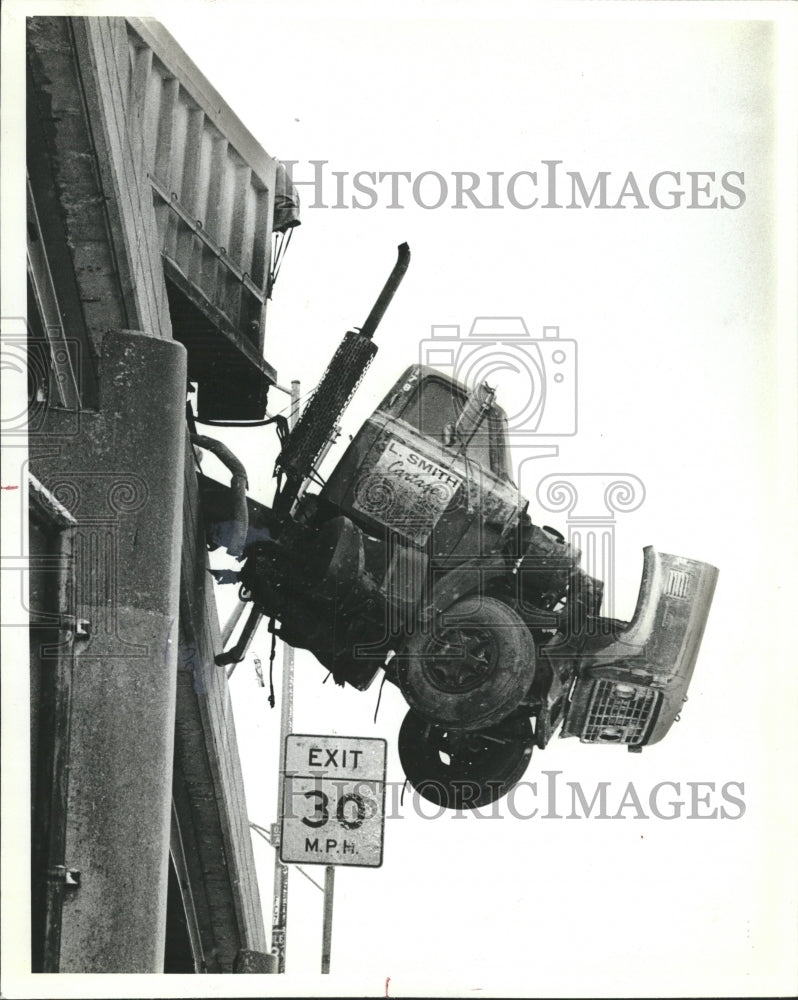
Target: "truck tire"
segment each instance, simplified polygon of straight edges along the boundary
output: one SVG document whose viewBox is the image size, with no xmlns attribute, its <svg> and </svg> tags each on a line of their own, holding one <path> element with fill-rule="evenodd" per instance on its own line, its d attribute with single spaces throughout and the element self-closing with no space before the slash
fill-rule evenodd
<svg viewBox="0 0 798 1000">
<path fill-rule="evenodd" d="M 515 611 L 497 599 L 483 596 L 470 596 L 454 603 L 437 619 L 432 629 L 423 630 L 412 636 L 397 666 L 398 684 L 411 709 L 434 724 L 455 729 L 479 730 L 496 724 L 516 709 L 529 690 L 535 673 L 535 648 L 531 632 Z"/>
<path fill-rule="evenodd" d="M 523 776 L 531 757 L 534 737 L 529 719 L 524 716 L 515 716 L 482 732 L 450 731 L 435 726 L 410 710 L 403 721 L 398 738 L 399 756 L 407 779 L 420 796 L 433 803 L 448 809 L 477 808 L 490 803 L 506 794 Z"/>
</svg>

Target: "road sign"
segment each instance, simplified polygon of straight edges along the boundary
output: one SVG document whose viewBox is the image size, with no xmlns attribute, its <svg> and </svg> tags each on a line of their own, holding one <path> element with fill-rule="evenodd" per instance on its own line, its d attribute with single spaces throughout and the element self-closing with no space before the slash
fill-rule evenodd
<svg viewBox="0 0 798 1000">
<path fill-rule="evenodd" d="M 385 739 L 306 735 L 289 735 L 286 739 L 285 772 L 280 855 L 283 862 L 292 863 L 378 867 L 382 864 L 384 824 L 386 745 Z"/>
</svg>

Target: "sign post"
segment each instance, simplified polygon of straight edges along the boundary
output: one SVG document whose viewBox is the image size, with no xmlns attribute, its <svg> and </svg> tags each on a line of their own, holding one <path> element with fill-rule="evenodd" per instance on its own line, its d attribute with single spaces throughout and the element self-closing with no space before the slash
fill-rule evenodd
<svg viewBox="0 0 798 1000">
<path fill-rule="evenodd" d="M 277 955 L 277 973 L 285 973 L 288 896 L 288 867 L 280 861 L 279 853 L 275 851 L 275 858 L 273 888 L 272 953 Z M 279 818 L 284 796 L 285 748 L 285 739 L 293 727 L 294 665 L 294 648 L 284 643 L 281 699 L 280 756 L 278 775 L 277 808 Z M 300 391 L 300 382 L 294 379 L 291 384 L 291 405 L 289 419 L 289 427 L 294 428 L 298 418 Z M 275 823 L 272 829 L 272 842 L 276 848 L 279 831 L 279 824 Z"/>
<path fill-rule="evenodd" d="M 334 889 L 335 867 L 332 865 L 327 865 L 325 869 L 323 924 L 321 968 L 322 974 L 329 974 L 330 970 Z"/>
</svg>

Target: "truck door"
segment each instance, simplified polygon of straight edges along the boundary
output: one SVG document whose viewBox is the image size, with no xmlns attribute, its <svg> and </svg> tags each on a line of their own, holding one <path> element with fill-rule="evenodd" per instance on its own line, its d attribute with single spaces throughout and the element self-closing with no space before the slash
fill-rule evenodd
<svg viewBox="0 0 798 1000">
<path fill-rule="evenodd" d="M 468 397 L 463 386 L 426 366 L 414 366 L 407 370 L 350 445 L 321 494 L 369 532 L 385 538 L 388 532 L 399 536 L 405 543 L 428 550 L 431 557 L 465 559 L 493 550 L 503 529 L 518 518 L 520 497 L 509 475 L 503 412 L 496 406 L 465 449 L 453 438 L 453 429 Z"/>
</svg>

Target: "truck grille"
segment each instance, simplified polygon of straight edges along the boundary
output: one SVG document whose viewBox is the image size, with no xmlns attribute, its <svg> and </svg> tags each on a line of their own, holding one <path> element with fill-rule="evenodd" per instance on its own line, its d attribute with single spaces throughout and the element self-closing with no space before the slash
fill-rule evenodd
<svg viewBox="0 0 798 1000">
<path fill-rule="evenodd" d="M 594 686 L 586 722 L 581 737 L 582 742 L 596 742 L 634 745 L 642 743 L 660 701 L 660 693 L 648 687 L 606 679 L 599 679 Z"/>
</svg>

